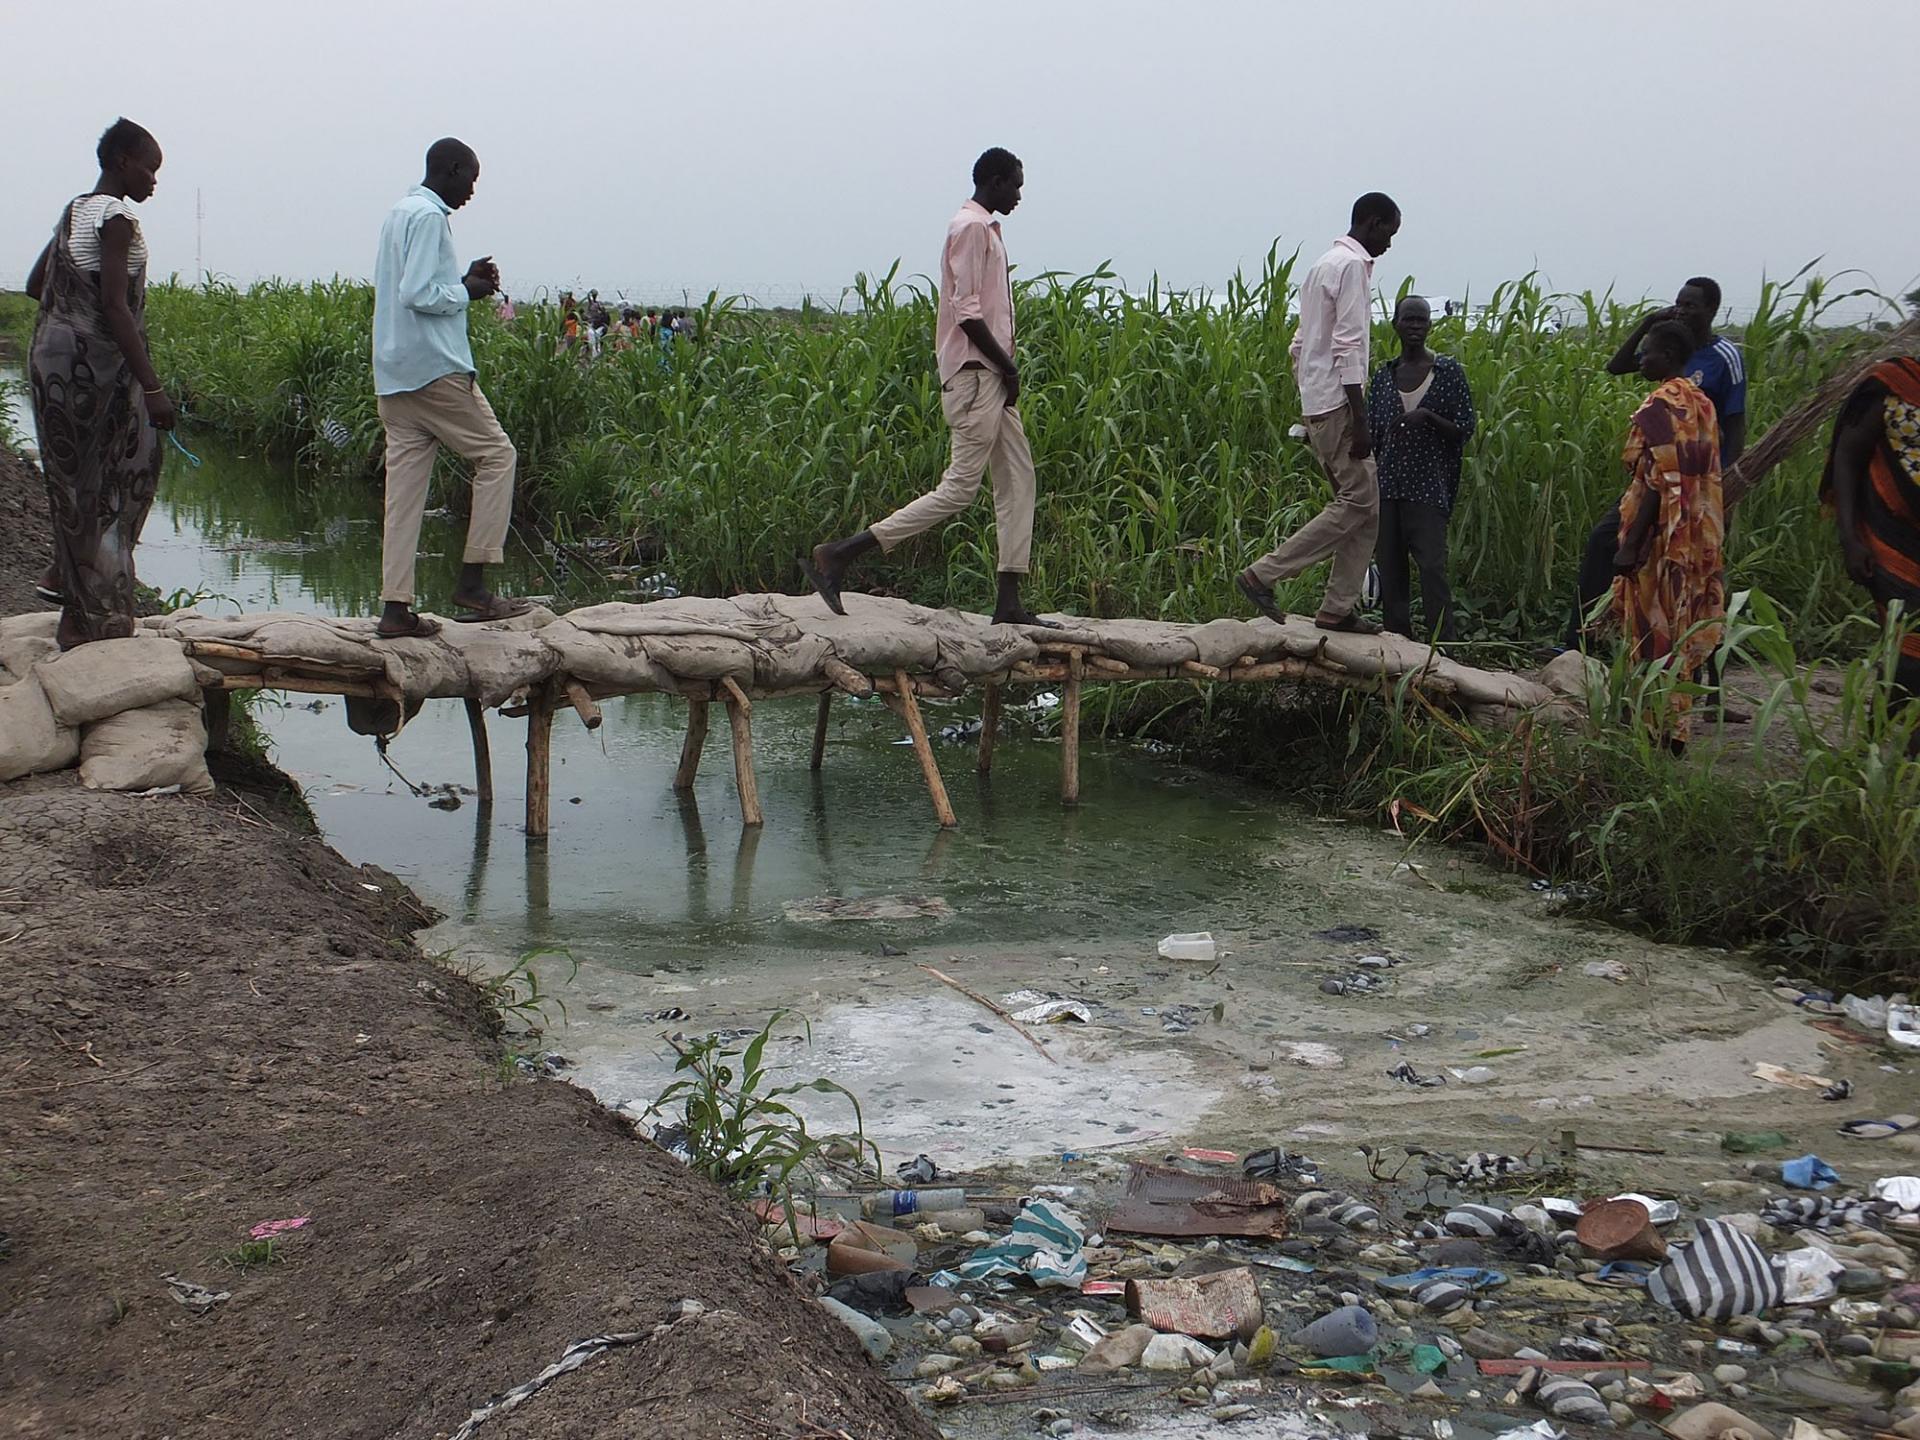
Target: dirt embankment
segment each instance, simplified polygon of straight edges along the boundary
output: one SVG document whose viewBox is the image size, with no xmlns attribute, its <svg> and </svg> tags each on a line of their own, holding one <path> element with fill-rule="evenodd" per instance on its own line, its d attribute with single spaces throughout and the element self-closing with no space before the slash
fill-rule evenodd
<svg viewBox="0 0 1920 1440">
<path fill-rule="evenodd" d="M 44 481 L 38 469 L 0 447 L 0 616 L 46 608 L 34 592 L 34 586 L 51 557 L 51 527 Z"/>
<path fill-rule="evenodd" d="M 143 799 L 84 791 L 69 772 L 0 786 L 0 1276 L 0 1413 L 15 1436 L 448 1436 L 475 1407 L 541 1373 L 575 1341 L 604 1332 L 643 1333 L 478 1429 L 479 1439 L 669 1435 L 685 1440 L 831 1435 L 888 1440 L 934 1433 L 864 1359 L 851 1337 L 802 1296 L 734 1207 L 571 1085 L 514 1077 L 480 993 L 423 958 L 410 936 L 429 916 L 392 877 L 357 869 L 301 829 L 282 793 L 230 772 L 213 797 Z M 47 541 L 21 524 L 20 474 L 0 474 L 0 610 L 30 586 Z M 266 1255 L 243 1251 L 256 1224 L 310 1216 Z M 168 1276 L 229 1294 L 203 1314 L 170 1298 Z M 653 1337 L 666 1311 L 690 1297 L 707 1311 Z"/>
</svg>

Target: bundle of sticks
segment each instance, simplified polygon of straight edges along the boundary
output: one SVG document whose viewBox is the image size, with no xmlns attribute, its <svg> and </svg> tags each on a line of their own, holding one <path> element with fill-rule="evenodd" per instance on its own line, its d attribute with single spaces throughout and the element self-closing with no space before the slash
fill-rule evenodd
<svg viewBox="0 0 1920 1440">
<path fill-rule="evenodd" d="M 1826 380 L 1810 397 L 1786 413 L 1747 450 L 1723 478 L 1723 503 L 1729 509 L 1811 436 L 1820 431 L 1850 393 L 1876 364 L 1895 356 L 1911 353 L 1920 346 L 1920 313 L 1887 334 L 1849 367 Z"/>
</svg>

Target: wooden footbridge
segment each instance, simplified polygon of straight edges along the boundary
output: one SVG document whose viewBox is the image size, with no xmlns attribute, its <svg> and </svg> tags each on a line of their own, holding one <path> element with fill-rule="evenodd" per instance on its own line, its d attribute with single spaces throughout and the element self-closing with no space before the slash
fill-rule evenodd
<svg viewBox="0 0 1920 1440">
<path fill-rule="evenodd" d="M 590 731 L 601 725 L 600 701 L 620 695 L 663 692 L 686 700 L 689 721 L 673 786 L 690 789 L 704 750 L 712 704 L 725 706 L 742 818 L 749 827 L 763 823 L 754 766 L 751 717 L 756 702 L 801 696 L 818 697 L 811 766 L 823 766 L 833 697 L 880 695 L 907 727 L 938 824 L 957 824 L 918 700 L 983 691 L 983 719 L 975 768 L 990 772 L 1004 695 L 1010 687 L 1049 687 L 1061 693 L 1061 800 L 1078 803 L 1081 704 L 1087 685 L 1160 681 L 1213 685 L 1289 684 L 1383 692 L 1403 685 L 1480 723 L 1510 725 L 1521 715 L 1558 702 L 1554 693 L 1532 678 L 1462 666 L 1426 646 L 1395 636 L 1365 637 L 1320 631 L 1305 620 L 1225 619 L 1190 625 L 1132 619 L 1098 621 L 1059 616 L 1060 629 L 989 624 L 985 617 L 856 594 L 845 595 L 846 616 L 833 615 L 815 596 L 757 595 L 594 606 L 559 615 L 545 609 L 490 625 L 447 624 L 431 639 L 378 640 L 372 622 L 280 613 L 214 618 L 185 611 L 145 622 L 146 630 L 176 639 L 196 666 L 209 701 L 210 729 L 220 728 L 231 691 L 257 688 L 345 696 L 386 717 L 373 728 L 396 732 L 426 699 L 461 699 L 469 717 L 480 803 L 493 800 L 487 709 L 526 721 L 526 833 L 537 838 L 550 830 L 550 740 L 556 716 L 571 710 Z"/>
</svg>

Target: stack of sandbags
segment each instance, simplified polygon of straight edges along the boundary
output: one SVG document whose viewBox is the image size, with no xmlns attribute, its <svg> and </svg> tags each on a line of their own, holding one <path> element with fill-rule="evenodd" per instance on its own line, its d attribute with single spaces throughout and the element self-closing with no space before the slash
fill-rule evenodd
<svg viewBox="0 0 1920 1440">
<path fill-rule="evenodd" d="M 59 617 L 55 611 L 0 619 L 0 782 L 72 765 L 79 754 L 79 731 L 57 720 L 34 669 L 40 661 L 58 652 L 54 634 Z"/>
<path fill-rule="evenodd" d="M 81 783 L 95 789 L 138 791 L 176 786 L 191 794 L 213 789 L 205 758 L 206 739 L 197 678 L 179 643 L 159 636 L 143 635 L 88 643 L 36 664 L 33 674 L 57 725 L 78 730 Z"/>
</svg>

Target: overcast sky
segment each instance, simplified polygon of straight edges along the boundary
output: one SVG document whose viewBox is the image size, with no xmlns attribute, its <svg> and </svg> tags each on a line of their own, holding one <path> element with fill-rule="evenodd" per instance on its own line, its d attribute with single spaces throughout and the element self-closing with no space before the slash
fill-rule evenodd
<svg viewBox="0 0 1920 1440">
<path fill-rule="evenodd" d="M 1216 285 L 1278 242 L 1315 254 L 1341 231 L 1356 193 L 1384 188 L 1401 202 L 1405 223 L 1376 280 L 1458 296 L 1538 268 L 1554 287 L 1668 296 L 1689 273 L 1715 274 L 1736 310 L 1810 259 L 1897 291 L 1920 282 L 1920 201 L 1911 131 L 1920 6 L 1905 0 L 1701 0 L 1570 5 L 1528 0 L 1372 0 L 1365 5 L 1246 0 L 980 0 L 935 6 L 901 0 L 468 2 L 356 0 L 300 5 L 244 0 L 98 0 L 66 7 L 4 1 L 6 205 L 0 212 L 0 284 L 18 285 L 66 199 L 92 186 L 97 133 L 119 112 L 155 131 L 168 158 L 143 220 L 157 273 L 195 271 L 195 193 L 203 200 L 205 267 L 238 280 L 368 275 L 384 209 L 418 179 L 425 144 L 449 132 L 476 146 L 484 168 L 476 198 L 453 222 L 462 257 L 493 253 L 512 292 L 571 283 L 650 299 L 716 287 L 773 300 L 840 291 L 858 270 L 933 270 L 946 219 L 970 191 L 969 165 L 984 146 L 1003 143 L 1025 159 L 1028 197 L 1005 230 L 1020 269 L 1083 271 L 1109 259 L 1128 284 Z"/>
</svg>

